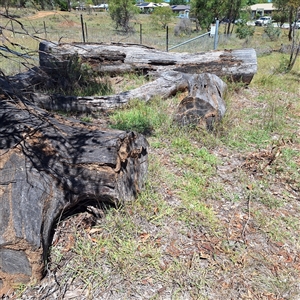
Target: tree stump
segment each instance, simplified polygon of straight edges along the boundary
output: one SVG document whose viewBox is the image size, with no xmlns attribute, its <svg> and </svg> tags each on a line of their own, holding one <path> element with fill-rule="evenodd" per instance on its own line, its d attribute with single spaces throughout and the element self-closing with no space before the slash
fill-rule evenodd
<svg viewBox="0 0 300 300">
<path fill-rule="evenodd" d="M 0 99 L 0 261 L 0 292 L 17 283 L 24 283 L 34 279 L 38 280 L 42 277 L 44 265 L 51 239 L 51 230 L 60 216 L 70 209 L 88 200 L 95 203 L 102 202 L 108 202 L 116 205 L 135 198 L 144 185 L 148 166 L 147 141 L 143 136 L 135 133 L 113 130 L 102 130 L 96 126 L 74 120 L 52 115 L 25 100 L 21 100 L 15 99 Z"/>
<path fill-rule="evenodd" d="M 228 86 L 218 77 L 216 75 L 203 73 L 205 74 L 194 75 L 189 77 L 189 94 L 180 103 L 174 117 L 177 122 L 182 125 L 194 125 L 205 128 L 212 131 L 214 123 L 221 120 L 224 115 L 226 110 L 223 98 Z"/>
</svg>

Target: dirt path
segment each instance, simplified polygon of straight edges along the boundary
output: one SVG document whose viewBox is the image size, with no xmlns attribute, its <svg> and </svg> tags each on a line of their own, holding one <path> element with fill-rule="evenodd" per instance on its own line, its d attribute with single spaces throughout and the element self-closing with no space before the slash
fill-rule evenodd
<svg viewBox="0 0 300 300">
<path fill-rule="evenodd" d="M 55 11 L 38 11 L 37 13 L 27 18 L 30 20 L 32 20 L 42 18 L 48 16 L 57 14 L 61 15 L 66 13 L 67 12 Z"/>
</svg>

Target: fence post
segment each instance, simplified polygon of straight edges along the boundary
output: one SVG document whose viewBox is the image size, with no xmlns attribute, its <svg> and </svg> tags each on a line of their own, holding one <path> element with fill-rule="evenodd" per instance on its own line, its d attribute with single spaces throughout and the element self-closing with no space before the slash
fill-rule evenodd
<svg viewBox="0 0 300 300">
<path fill-rule="evenodd" d="M 15 32 L 13 24 L 13 21 L 11 20 L 10 19 L 12 31 L 13 33 L 13 37 L 15 37 Z"/>
<path fill-rule="evenodd" d="M 44 28 L 45 38 L 46 40 L 47 38 L 47 34 L 45 21 L 43 21 Z"/>
<path fill-rule="evenodd" d="M 85 32 L 86 40 L 88 43 L 88 35 L 87 26 L 86 22 L 84 23 L 85 27 Z"/>
<path fill-rule="evenodd" d="M 219 21 L 220 20 L 216 19 L 216 25 L 214 39 L 214 50 L 216 50 L 218 46 L 218 35 Z"/>
<path fill-rule="evenodd" d="M 80 17 L 81 15 L 81 23 L 82 31 L 83 43 L 85 43 L 85 35 L 84 28 L 83 17 L 81 13 Z"/>
<path fill-rule="evenodd" d="M 166 52 L 168 52 L 168 26 L 166 26 Z"/>
<path fill-rule="evenodd" d="M 142 24 L 140 24 L 140 44 L 142 44 Z"/>
</svg>

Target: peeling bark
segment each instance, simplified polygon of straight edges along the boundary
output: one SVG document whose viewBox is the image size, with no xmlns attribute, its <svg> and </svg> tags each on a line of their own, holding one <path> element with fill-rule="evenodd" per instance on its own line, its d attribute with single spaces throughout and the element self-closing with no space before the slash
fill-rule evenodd
<svg viewBox="0 0 300 300">
<path fill-rule="evenodd" d="M 249 84 L 257 70 L 257 64 L 256 53 L 254 49 L 229 50 L 219 51 L 213 51 L 197 53 L 181 53 L 165 52 L 141 45 L 112 43 L 108 44 L 82 44 L 78 43 L 68 44 L 56 44 L 48 42 L 42 42 L 40 45 L 40 66 L 51 73 L 51 69 L 64 66 L 71 56 L 77 53 L 84 63 L 88 63 L 93 69 L 101 74 L 109 74 L 113 75 L 131 72 L 146 74 L 162 73 L 168 71 L 175 71 L 194 74 L 211 73 L 220 77 L 225 76 L 235 81 L 240 81 Z"/>
</svg>

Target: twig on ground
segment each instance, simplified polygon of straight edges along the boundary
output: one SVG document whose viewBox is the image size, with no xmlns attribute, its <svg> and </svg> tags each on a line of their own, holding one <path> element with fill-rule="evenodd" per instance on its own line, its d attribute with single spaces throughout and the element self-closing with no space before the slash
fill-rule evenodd
<svg viewBox="0 0 300 300">
<path fill-rule="evenodd" d="M 246 222 L 243 227 L 242 236 L 245 240 L 245 231 L 248 224 L 250 220 L 250 205 L 252 196 L 251 193 L 250 193 L 248 197 L 248 203 L 247 201 L 248 209 L 248 218 Z"/>
</svg>

